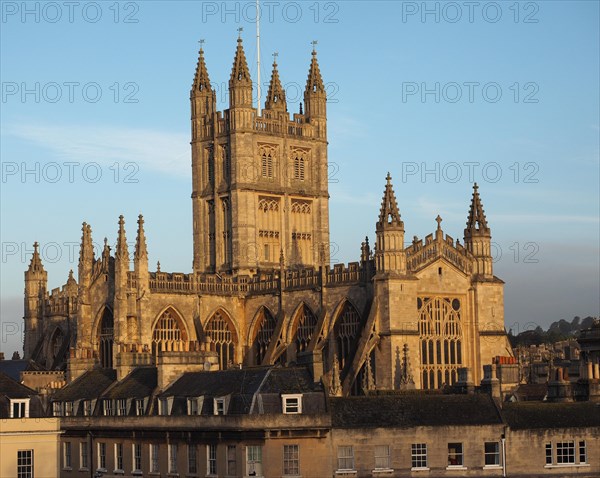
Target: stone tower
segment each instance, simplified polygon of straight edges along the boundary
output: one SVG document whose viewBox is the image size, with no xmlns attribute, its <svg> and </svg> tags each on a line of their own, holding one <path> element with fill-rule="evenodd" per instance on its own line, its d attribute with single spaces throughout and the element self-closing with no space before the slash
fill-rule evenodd
<svg viewBox="0 0 600 478">
<path fill-rule="evenodd" d="M 255 273 L 260 270 L 278 268 L 282 250 L 287 265 L 293 267 L 316 267 L 329 263 L 329 224 L 327 167 L 326 94 L 316 55 L 313 50 L 304 96 L 305 113 L 289 115 L 285 95 L 275 61 L 264 109 L 260 117 L 252 103 L 252 84 L 241 37 L 238 41 L 229 82 L 229 108 L 221 112 L 216 110 L 216 96 L 211 86 L 202 48 L 200 53 L 190 98 L 192 114 L 192 155 L 194 255 L 193 266 L 196 273 L 226 272 Z"/>
<path fill-rule="evenodd" d="M 33 255 L 28 270 L 24 273 L 25 277 L 24 306 L 24 325 L 25 329 L 24 346 L 24 359 L 30 359 L 42 333 L 42 321 L 44 314 L 43 308 L 47 287 L 47 273 L 44 268 L 38 250 L 38 243 L 35 241 Z"/>
</svg>

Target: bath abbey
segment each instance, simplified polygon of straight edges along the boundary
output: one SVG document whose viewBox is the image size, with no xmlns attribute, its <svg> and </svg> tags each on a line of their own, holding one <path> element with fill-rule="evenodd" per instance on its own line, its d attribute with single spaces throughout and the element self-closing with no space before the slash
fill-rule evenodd
<svg viewBox="0 0 600 478">
<path fill-rule="evenodd" d="M 357 262 L 330 265 L 327 109 L 326 92 L 315 50 L 310 59 L 304 97 L 297 113 L 290 114 L 275 61 L 263 109 L 253 107 L 252 83 L 242 40 L 238 39 L 229 84 L 229 108 L 219 111 L 201 48 L 190 94 L 193 226 L 193 270 L 187 273 L 169 272 L 148 263 L 148 251 L 153 239 L 145 235 L 143 216 L 115 220 L 116 242 L 106 241 L 99 255 L 93 249 L 91 224 L 83 223 L 78 268 L 61 288 L 48 289 L 48 278 L 36 244 L 25 278 L 24 316 L 25 328 L 24 356 L 51 370 L 65 371 L 68 384 L 90 370 L 113 369 L 118 381 L 138 367 L 156 367 L 159 384 L 169 384 L 186 372 L 249 369 L 267 365 L 283 368 L 305 365 L 333 396 L 359 395 L 368 390 L 441 389 L 459 382 L 459 371 L 468 370 L 467 382 L 478 384 L 484 377 L 484 367 L 502 357 L 513 357 L 504 327 L 503 281 L 494 276 L 490 228 L 476 183 L 470 204 L 465 204 L 466 227 L 460 241 L 442 230 L 442 218 L 438 216 L 436 230 L 422 238 L 407 239 L 401 213 L 403 198 L 396 198 L 391 175 L 382 173 L 383 198 L 380 206 L 373 208 L 376 241 L 357 244 Z M 135 249 L 129 252 L 126 239 L 135 233 Z"/>
</svg>

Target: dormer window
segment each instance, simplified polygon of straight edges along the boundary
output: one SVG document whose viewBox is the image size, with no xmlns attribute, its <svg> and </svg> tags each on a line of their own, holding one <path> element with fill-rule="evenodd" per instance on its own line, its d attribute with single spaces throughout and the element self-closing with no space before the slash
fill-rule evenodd
<svg viewBox="0 0 600 478">
<path fill-rule="evenodd" d="M 226 413 L 226 399 L 224 398 L 215 398 L 214 401 L 214 415 L 225 415 Z"/>
<path fill-rule="evenodd" d="M 29 405 L 30 399 L 10 399 L 10 418 L 29 418 Z"/>
<path fill-rule="evenodd" d="M 284 414 L 302 414 L 302 394 L 283 394 L 282 397 L 282 409 Z"/>
<path fill-rule="evenodd" d="M 200 415 L 202 407 L 203 401 L 201 397 L 191 397 L 187 399 L 187 414 L 190 415 Z"/>
<path fill-rule="evenodd" d="M 145 403 L 144 399 L 136 399 L 135 402 L 135 414 L 138 416 L 143 416 L 145 413 Z"/>
<path fill-rule="evenodd" d="M 160 398 L 158 402 L 159 414 L 163 416 L 170 415 L 171 408 L 173 400 L 173 397 L 169 397 L 167 398 Z"/>
<path fill-rule="evenodd" d="M 83 412 L 84 416 L 91 416 L 92 414 L 92 401 L 90 400 L 84 400 L 83 403 Z"/>
<path fill-rule="evenodd" d="M 103 400 L 103 408 L 104 416 L 113 416 L 114 414 L 113 404 L 112 400 L 108 399 Z"/>
<path fill-rule="evenodd" d="M 117 407 L 116 411 L 118 416 L 123 416 L 127 415 L 127 403 L 126 399 L 118 399 L 117 402 Z"/>
<path fill-rule="evenodd" d="M 63 411 L 62 402 L 54 402 L 53 405 L 53 416 L 55 417 L 59 417 L 63 416 Z"/>
<path fill-rule="evenodd" d="M 73 416 L 74 414 L 74 403 L 71 401 L 69 401 L 64 403 L 64 415 L 67 416 Z"/>
</svg>

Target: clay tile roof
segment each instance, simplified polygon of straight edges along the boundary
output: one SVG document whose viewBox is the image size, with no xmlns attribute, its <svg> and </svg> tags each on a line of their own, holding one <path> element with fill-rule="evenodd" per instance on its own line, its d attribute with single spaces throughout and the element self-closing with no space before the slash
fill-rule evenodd
<svg viewBox="0 0 600 478">
<path fill-rule="evenodd" d="M 60 390 L 55 393 L 51 400 L 54 401 L 73 401 L 83 399 L 97 399 L 116 379 L 116 372 L 111 369 L 94 369 L 86 372 L 75 380 Z"/>
<path fill-rule="evenodd" d="M 390 427 L 492 425 L 502 423 L 498 410 L 490 397 L 484 394 L 466 395 L 437 395 L 418 393 L 393 395 L 339 398 L 330 399 L 333 426 L 339 428 L 367 428 Z"/>
<path fill-rule="evenodd" d="M 518 402 L 505 404 L 502 411 L 502 415 L 509 426 L 513 429 L 539 429 L 596 427 L 600 427 L 600 404 L 593 402 L 557 403 L 533 402 Z"/>
</svg>

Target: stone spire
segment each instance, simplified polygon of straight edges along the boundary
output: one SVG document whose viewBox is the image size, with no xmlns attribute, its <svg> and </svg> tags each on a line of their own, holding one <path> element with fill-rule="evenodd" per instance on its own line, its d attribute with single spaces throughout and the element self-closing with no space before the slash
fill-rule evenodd
<svg viewBox="0 0 600 478">
<path fill-rule="evenodd" d="M 386 178 L 386 184 L 380 210 L 379 219 L 377 226 L 378 231 L 387 228 L 400 228 L 404 231 L 404 224 L 403 224 L 395 196 L 391 179 L 392 179 L 389 171 Z"/>
<path fill-rule="evenodd" d="M 30 263 L 28 270 L 28 272 L 32 273 L 36 272 L 40 272 L 44 273 L 45 271 L 41 259 L 38 249 L 39 247 L 38 241 L 33 243 L 34 251 Z"/>
<path fill-rule="evenodd" d="M 469 233 L 469 235 L 481 233 L 485 233 L 489 234 L 490 230 L 488 226 L 483 207 L 478 190 L 478 185 L 474 182 L 473 192 L 467 223 L 467 227 L 465 230 L 465 238 Z"/>
<path fill-rule="evenodd" d="M 339 363 L 336 351 L 334 349 L 333 357 L 333 361 L 331 373 L 331 380 L 329 390 L 329 396 L 341 396 L 342 386 L 341 387 L 340 376 Z"/>
<path fill-rule="evenodd" d="M 212 92 L 210 80 L 205 62 L 204 51 L 202 46 L 199 51 L 199 56 L 198 60 L 193 84 L 192 89 L 192 94 L 199 93 L 208 92 Z"/>
<path fill-rule="evenodd" d="M 243 42 L 240 36 L 237 41 L 237 47 L 229 82 L 230 102 L 230 108 L 238 107 L 247 108 L 252 108 L 252 83 L 243 47 Z"/>
<path fill-rule="evenodd" d="M 90 285 L 92 270 L 94 262 L 94 252 L 92 240 L 92 233 L 91 226 L 84 222 L 82 226 L 82 236 L 79 259 L 78 272 L 78 281 L 81 287 L 86 287 Z"/>
<path fill-rule="evenodd" d="M 493 277 L 493 262 L 491 254 L 491 231 L 487 222 L 476 182 L 473 187 L 473 193 L 467 222 L 467 226 L 464 232 L 464 241 L 465 247 L 475 258 L 475 262 L 473 270 L 474 275 L 484 279 L 489 279 Z"/>
<path fill-rule="evenodd" d="M 304 94 L 305 113 L 309 120 L 321 118 L 322 119 L 326 118 L 326 93 L 325 88 L 319 67 L 316 50 L 313 48 L 312 56 Z M 317 44 L 314 41 L 313 45 Z"/>
<path fill-rule="evenodd" d="M 265 109 L 287 112 L 286 96 L 279 77 L 276 60 L 274 61 L 272 74 L 265 105 Z"/>
<path fill-rule="evenodd" d="M 128 265 L 130 260 L 126 236 L 124 216 L 120 214 L 119 219 L 119 224 L 118 235 L 115 254 L 115 259 L 124 263 Z"/>
<path fill-rule="evenodd" d="M 378 221 L 376 224 L 376 233 L 377 239 L 375 255 L 375 262 L 377 273 L 385 273 L 389 272 L 402 274 L 406 273 L 406 254 L 404 250 L 404 225 L 401 218 L 394 192 L 390 174 L 388 173 L 386 179 L 386 183 Z"/>
<path fill-rule="evenodd" d="M 369 391 L 372 391 L 376 389 L 375 382 L 372 371 L 370 355 L 368 355 L 366 359 L 363 373 L 362 382 L 363 393 L 368 394 Z"/>
<path fill-rule="evenodd" d="M 142 215 L 140 214 L 138 218 L 138 225 L 134 258 L 136 261 L 145 260 L 148 258 L 146 240 L 144 228 L 144 220 Z"/>
</svg>

